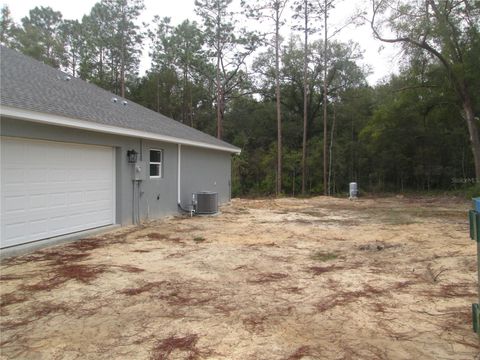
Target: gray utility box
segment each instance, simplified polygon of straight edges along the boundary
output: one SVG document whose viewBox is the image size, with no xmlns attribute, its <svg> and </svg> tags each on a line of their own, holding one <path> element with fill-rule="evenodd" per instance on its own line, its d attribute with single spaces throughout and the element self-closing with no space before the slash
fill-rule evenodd
<svg viewBox="0 0 480 360">
<path fill-rule="evenodd" d="M 133 170 L 132 179 L 138 181 L 142 181 L 147 180 L 147 176 L 148 166 L 147 162 L 143 161 L 137 161 L 137 162 L 133 164 Z"/>
<path fill-rule="evenodd" d="M 218 193 L 214 192 L 203 191 L 196 193 L 196 214 L 214 214 L 218 212 Z"/>
</svg>

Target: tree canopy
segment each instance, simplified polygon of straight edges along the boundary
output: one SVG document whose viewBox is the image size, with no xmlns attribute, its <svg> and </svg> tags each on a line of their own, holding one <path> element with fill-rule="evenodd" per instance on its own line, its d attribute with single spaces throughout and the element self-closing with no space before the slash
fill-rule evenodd
<svg viewBox="0 0 480 360">
<path fill-rule="evenodd" d="M 241 148 L 243 153 L 233 158 L 232 195 L 315 194 L 323 193 L 346 194 L 350 181 L 358 181 L 361 191 L 424 191 L 457 189 L 473 185 L 480 189 L 480 141 L 479 137 L 480 97 L 480 5 L 476 0 L 433 0 L 411 1 L 371 0 L 371 12 L 362 18 L 370 23 L 373 36 L 386 43 L 400 43 L 405 54 L 399 72 L 373 86 L 367 83 L 368 69 L 361 65 L 363 44 L 339 41 L 333 36 L 325 36 L 325 1 L 271 1 L 264 3 L 253 1 L 240 1 L 235 5 L 232 0 L 196 1 L 194 5 L 200 21 L 186 20 L 176 25 L 168 18 L 153 16 L 150 24 L 140 24 L 139 17 L 144 9 L 143 0 L 100 0 L 81 21 L 66 19 L 51 7 L 35 7 L 17 24 L 6 6 L 1 9 L 0 40 L 2 44 L 141 104 L 187 125 L 223 139 Z M 247 23 L 254 20 L 266 22 L 268 17 L 272 33 L 254 31 Z M 145 74 L 138 74 L 141 52 L 148 51 L 151 63 Z M 279 30 L 282 26 L 291 28 L 289 37 L 282 38 Z M 282 17 L 284 7 L 295 14 L 291 19 Z M 326 1 L 328 11 L 334 11 L 334 2 Z"/>
</svg>

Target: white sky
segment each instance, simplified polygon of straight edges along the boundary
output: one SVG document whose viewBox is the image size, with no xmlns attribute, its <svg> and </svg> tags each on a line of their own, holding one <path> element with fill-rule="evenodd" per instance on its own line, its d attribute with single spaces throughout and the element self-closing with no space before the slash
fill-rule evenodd
<svg viewBox="0 0 480 360">
<path fill-rule="evenodd" d="M 369 84 L 374 84 L 391 73 L 397 71 L 400 54 L 398 49 L 389 44 L 383 44 L 372 37 L 370 27 L 366 24 L 359 27 L 350 27 L 345 29 L 334 38 L 343 41 L 352 40 L 359 43 L 361 48 L 364 52 L 363 64 L 371 67 L 372 73 L 368 78 Z M 22 17 L 28 15 L 29 10 L 37 6 L 48 6 L 62 13 L 64 19 L 81 19 L 83 15 L 88 13 L 97 0 L 83 0 L 79 1 L 69 0 L 0 0 L 2 4 L 8 6 L 15 21 L 19 22 Z M 139 19 L 143 22 L 150 23 L 155 15 L 172 17 L 173 26 L 186 19 L 199 20 L 194 13 L 194 0 L 144 0 L 146 8 Z M 333 11 L 329 22 L 331 29 L 335 28 L 335 24 L 340 24 L 359 6 L 368 7 L 370 0 L 340 0 L 337 6 Z M 140 69 L 141 74 L 150 67 L 150 61 L 148 55 L 148 44 L 145 43 Z M 286 24 L 283 31 L 284 36 L 288 36 L 290 25 Z"/>
</svg>

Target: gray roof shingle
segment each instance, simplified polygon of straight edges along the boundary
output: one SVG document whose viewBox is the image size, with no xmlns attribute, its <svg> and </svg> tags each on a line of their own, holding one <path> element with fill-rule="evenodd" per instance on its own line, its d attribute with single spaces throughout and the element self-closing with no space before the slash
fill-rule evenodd
<svg viewBox="0 0 480 360">
<path fill-rule="evenodd" d="M 65 73 L 3 46 L 0 46 L 0 105 L 68 117 L 127 129 L 144 131 L 149 133 L 173 137 L 181 139 L 224 148 L 228 151 L 237 152 L 239 148 L 153 111 L 133 102 L 111 93 L 76 77 L 68 81 L 65 80 Z M 117 103 L 111 102 L 114 97 L 119 98 Z M 128 102 L 127 106 L 122 105 L 124 100 Z"/>
</svg>

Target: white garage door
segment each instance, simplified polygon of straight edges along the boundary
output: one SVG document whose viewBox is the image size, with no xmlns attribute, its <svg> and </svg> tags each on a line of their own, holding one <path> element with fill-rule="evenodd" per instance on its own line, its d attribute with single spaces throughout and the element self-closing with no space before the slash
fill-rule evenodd
<svg viewBox="0 0 480 360">
<path fill-rule="evenodd" d="M 0 247 L 6 247 L 106 225 L 114 223 L 114 148 L 108 147 L 1 137 L 1 230 Z"/>
</svg>

